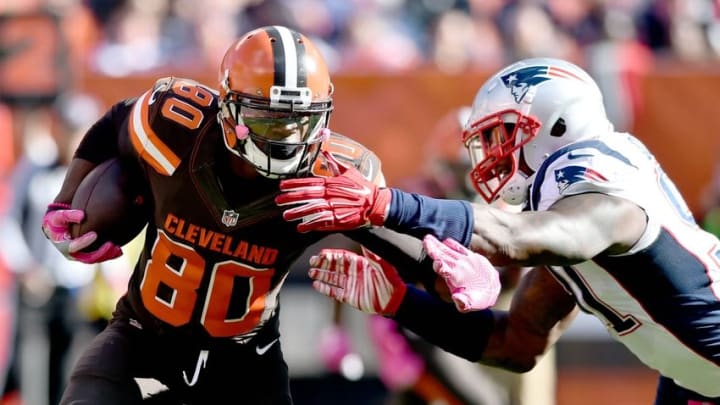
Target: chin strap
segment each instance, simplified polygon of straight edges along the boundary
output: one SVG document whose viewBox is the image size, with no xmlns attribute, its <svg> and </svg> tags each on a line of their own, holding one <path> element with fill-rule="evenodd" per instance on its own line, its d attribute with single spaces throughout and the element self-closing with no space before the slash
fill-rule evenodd
<svg viewBox="0 0 720 405">
<path fill-rule="evenodd" d="M 527 201 L 528 195 L 528 190 L 527 179 L 519 173 L 515 173 L 507 182 L 500 192 L 500 198 L 509 205 L 522 205 Z"/>
</svg>

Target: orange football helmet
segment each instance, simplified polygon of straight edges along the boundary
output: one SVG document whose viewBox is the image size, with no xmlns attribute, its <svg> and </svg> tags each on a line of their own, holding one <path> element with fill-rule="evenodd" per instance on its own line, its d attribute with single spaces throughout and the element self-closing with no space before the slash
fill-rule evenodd
<svg viewBox="0 0 720 405">
<path fill-rule="evenodd" d="M 260 174 L 272 178 L 282 178 L 294 176 L 308 171 L 317 156 L 322 142 L 329 134 L 327 127 L 332 109 L 332 98 L 333 88 L 327 66 L 317 47 L 304 35 L 283 26 L 266 26 L 249 32 L 230 46 L 223 59 L 219 70 L 220 92 L 220 105 L 219 120 L 223 130 L 225 143 L 228 149 L 254 166 Z"/>
</svg>

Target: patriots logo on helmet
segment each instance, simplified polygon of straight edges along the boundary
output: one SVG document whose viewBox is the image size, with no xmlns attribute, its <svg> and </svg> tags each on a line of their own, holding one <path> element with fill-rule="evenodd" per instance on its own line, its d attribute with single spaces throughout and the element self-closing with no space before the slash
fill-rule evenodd
<svg viewBox="0 0 720 405">
<path fill-rule="evenodd" d="M 591 168 L 579 166 L 569 166 L 555 171 L 555 178 L 558 188 L 561 193 L 571 185 L 582 181 L 599 182 L 607 182 L 608 180 L 604 175 Z"/>
<path fill-rule="evenodd" d="M 534 86 L 553 78 L 572 78 L 582 80 L 581 78 L 570 72 L 553 66 L 529 66 L 511 72 L 502 76 L 501 79 L 506 87 L 510 89 L 516 103 L 520 103 L 525 97 L 530 89 Z"/>
</svg>

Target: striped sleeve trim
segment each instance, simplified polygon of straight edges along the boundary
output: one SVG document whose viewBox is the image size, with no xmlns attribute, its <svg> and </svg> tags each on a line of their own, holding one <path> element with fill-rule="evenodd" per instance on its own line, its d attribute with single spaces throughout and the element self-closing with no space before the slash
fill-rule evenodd
<svg viewBox="0 0 720 405">
<path fill-rule="evenodd" d="M 131 113 L 131 119 L 128 126 L 133 147 L 138 152 L 139 156 L 155 169 L 158 173 L 169 176 L 172 175 L 179 165 L 180 160 L 176 154 L 167 146 L 160 139 L 149 124 L 149 106 L 148 99 L 152 91 L 148 91 L 141 96 L 137 101 L 134 106 Z"/>
</svg>

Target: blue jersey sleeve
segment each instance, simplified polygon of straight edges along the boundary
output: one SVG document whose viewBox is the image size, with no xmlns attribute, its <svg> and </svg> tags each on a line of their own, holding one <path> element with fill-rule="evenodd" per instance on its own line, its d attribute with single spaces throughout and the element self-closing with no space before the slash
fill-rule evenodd
<svg viewBox="0 0 720 405">
<path fill-rule="evenodd" d="M 441 240 L 448 238 L 452 238 L 466 246 L 470 244 L 474 223 L 473 211 L 470 202 L 460 200 L 438 199 L 414 193 L 408 193 L 392 187 L 392 195 L 391 204 L 385 224 L 389 228 L 421 238 L 428 234 L 432 234 Z"/>
</svg>

